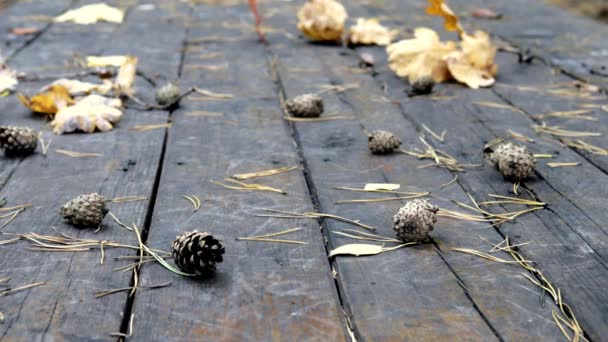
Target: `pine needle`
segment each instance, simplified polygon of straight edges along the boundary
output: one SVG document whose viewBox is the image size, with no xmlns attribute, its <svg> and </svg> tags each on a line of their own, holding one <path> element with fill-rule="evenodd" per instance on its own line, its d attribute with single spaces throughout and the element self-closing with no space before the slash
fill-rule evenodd
<svg viewBox="0 0 608 342">
<path fill-rule="evenodd" d="M 593 154 L 607 156 L 608 154 L 608 149 L 605 149 L 585 142 L 581 140 L 560 139 L 560 141 L 566 145 L 566 146 L 586 151 Z"/>
<path fill-rule="evenodd" d="M 123 197 L 116 197 L 110 200 L 111 202 L 116 203 L 122 203 L 126 202 L 139 201 L 145 200 L 148 198 L 145 196 L 125 196 Z"/>
<path fill-rule="evenodd" d="M 478 106 L 480 106 L 494 108 L 511 110 L 518 113 L 525 114 L 521 109 L 515 107 L 510 105 L 492 102 L 486 101 L 476 101 L 472 103 Z"/>
<path fill-rule="evenodd" d="M 162 124 L 155 124 L 143 125 L 139 125 L 131 127 L 131 131 L 132 130 L 140 132 L 143 132 L 151 130 L 166 128 L 172 127 L 172 123 L 164 123 Z"/>
<path fill-rule="evenodd" d="M 364 232 L 359 231 L 351 229 L 345 229 L 342 231 L 332 233 L 344 236 L 359 240 L 372 241 L 380 242 L 384 242 L 403 243 L 403 241 L 393 238 L 386 237 L 375 234 Z"/>
<path fill-rule="evenodd" d="M 17 210 L 28 208 L 33 206 L 32 205 L 31 203 L 25 203 L 27 204 L 18 205 L 10 207 L 6 207 L 0 208 L 0 213 Z"/>
<path fill-rule="evenodd" d="M 113 220 L 120 226 L 126 229 L 127 230 L 132 231 L 132 228 L 126 225 L 119 220 L 112 212 L 108 212 L 108 213 Z"/>
<path fill-rule="evenodd" d="M 435 166 L 446 168 L 452 171 L 464 172 L 464 165 L 462 165 L 453 157 L 447 153 L 436 149 L 429 144 L 423 137 L 419 137 L 420 141 L 425 145 L 426 149 L 424 152 L 418 149 L 414 151 L 409 151 L 402 149 L 399 150 L 405 154 L 416 157 L 419 159 L 430 159 L 434 160 Z"/>
<path fill-rule="evenodd" d="M 453 251 L 470 254 L 473 255 L 496 262 L 501 263 L 509 264 L 510 263 L 518 263 L 518 261 L 512 260 L 506 260 L 496 257 L 493 255 L 472 249 L 464 248 L 451 248 L 452 252 Z M 526 262 L 530 262 L 531 261 L 523 260 Z"/>
<path fill-rule="evenodd" d="M 216 93 L 211 91 L 195 87 L 196 88 L 193 88 L 196 93 L 203 95 L 207 97 L 218 99 L 232 99 L 234 95 L 230 94 Z"/>
<path fill-rule="evenodd" d="M 38 136 L 40 143 L 42 151 L 43 156 L 46 156 L 51 143 L 52 143 L 52 139 L 49 139 L 48 143 L 45 142 L 42 132 L 40 132 Z"/>
<path fill-rule="evenodd" d="M 375 230 L 376 228 L 360 223 L 358 220 L 353 220 L 335 215 L 322 213 L 312 212 L 297 213 L 293 212 L 282 211 L 271 209 L 262 208 L 264 211 L 276 213 L 280 214 L 284 214 L 284 216 L 275 215 L 273 216 L 260 215 L 258 214 L 254 216 L 263 217 L 288 218 L 325 218 L 332 219 L 340 221 L 371 230 Z"/>
<path fill-rule="evenodd" d="M 443 130 L 440 136 L 437 134 L 429 128 L 424 124 L 421 125 L 421 126 L 423 130 L 424 130 L 428 133 L 433 137 L 442 143 L 446 142 L 445 141 L 445 136 L 447 132 L 447 130 Z"/>
<path fill-rule="evenodd" d="M 402 197 L 404 196 L 392 197 L 379 198 L 369 199 L 360 199 L 344 200 L 340 200 L 333 203 L 337 205 L 344 204 L 369 203 L 373 203 L 391 201 L 400 200 L 404 200 L 423 197 L 427 196 L 431 193 L 430 192 L 427 192 L 423 193 L 418 193 L 414 195 L 408 196 Z"/>
<path fill-rule="evenodd" d="M 555 157 L 551 154 L 533 154 L 534 158 L 552 158 Z"/>
<path fill-rule="evenodd" d="M 46 282 L 37 282 L 39 283 L 35 283 L 18 287 L 9 289 L 8 290 L 0 291 L 0 297 L 5 296 L 21 291 L 28 289 L 46 284 Z"/>
<path fill-rule="evenodd" d="M 551 163 L 547 163 L 547 167 L 548 166 L 552 168 L 565 167 L 569 167 L 578 166 L 582 163 L 578 162 L 555 162 Z"/>
<path fill-rule="evenodd" d="M 511 137 L 517 140 L 524 142 L 534 143 L 535 141 L 534 139 L 527 137 L 519 133 L 512 131 L 514 130 L 509 129 L 508 131 Z"/>
<path fill-rule="evenodd" d="M 450 185 L 455 183 L 458 179 L 458 175 L 454 175 L 454 178 L 450 181 L 439 186 L 440 189 L 442 189 Z"/>
<path fill-rule="evenodd" d="M 594 137 L 601 136 L 603 133 L 595 132 L 575 131 L 565 130 L 558 126 L 549 126 L 544 122 L 540 125 L 532 125 L 531 127 L 538 133 L 544 133 L 549 134 L 554 136 L 565 137 Z"/>
<path fill-rule="evenodd" d="M 361 188 L 344 187 L 340 186 L 338 187 L 333 187 L 333 189 L 360 192 L 382 193 L 391 194 L 405 195 L 407 196 L 420 194 L 422 192 L 408 192 L 389 190 L 373 190 Z"/>
<path fill-rule="evenodd" d="M 538 115 L 534 115 L 535 118 L 540 119 L 544 119 L 550 117 L 566 118 L 575 119 L 579 119 L 593 121 L 597 121 L 598 119 L 594 117 L 584 115 L 594 111 L 590 109 L 584 109 L 582 110 L 560 111 L 543 114 Z"/>
<path fill-rule="evenodd" d="M 58 153 L 66 155 L 71 157 L 78 158 L 98 157 L 104 156 L 102 155 L 104 154 L 96 153 L 85 153 L 67 150 L 61 149 L 56 149 L 55 152 Z"/>
<path fill-rule="evenodd" d="M 259 177 L 263 177 L 270 176 L 287 172 L 297 169 L 299 167 L 296 165 L 292 166 L 289 166 L 272 169 L 262 171 L 247 173 L 236 174 L 231 177 L 240 180 L 245 180 Z"/>
<path fill-rule="evenodd" d="M 282 117 L 287 121 L 294 122 L 318 122 L 336 120 L 348 119 L 352 119 L 352 117 L 344 115 L 330 115 L 326 116 L 320 117 L 305 118 L 297 117 L 286 116 Z"/>
<path fill-rule="evenodd" d="M 126 291 L 130 291 L 134 289 L 134 287 L 126 287 L 124 288 L 120 288 L 111 290 L 101 291 L 95 292 L 94 297 L 96 298 L 100 298 L 113 294 Z M 155 289 L 167 287 L 172 285 L 172 282 L 162 284 L 154 285 L 140 286 L 139 289 Z"/>
<path fill-rule="evenodd" d="M 249 190 L 264 191 L 280 193 L 285 195 L 288 194 L 284 191 L 276 188 L 253 183 L 250 184 L 238 181 L 233 179 L 225 178 L 225 182 L 226 181 L 235 183 L 241 186 L 233 186 L 225 184 L 215 181 L 211 180 L 211 183 L 222 186 L 229 189 L 236 190 Z"/>
<path fill-rule="evenodd" d="M 320 85 L 319 87 L 321 90 L 316 94 L 343 92 L 347 90 L 359 88 L 359 85 L 355 83 L 349 83 L 351 84 L 337 85 L 329 85 L 331 84 L 324 85 Z"/>
<path fill-rule="evenodd" d="M 201 206 L 201 202 L 199 198 L 195 195 L 182 195 L 182 197 L 186 199 L 191 203 L 193 204 L 195 212 L 199 210 Z"/>
</svg>

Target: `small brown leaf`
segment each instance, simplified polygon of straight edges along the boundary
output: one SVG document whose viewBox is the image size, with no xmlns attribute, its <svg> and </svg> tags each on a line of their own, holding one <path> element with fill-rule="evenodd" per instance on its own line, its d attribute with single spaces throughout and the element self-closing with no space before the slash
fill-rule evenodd
<svg viewBox="0 0 608 342">
<path fill-rule="evenodd" d="M 480 19 L 497 20 L 502 18 L 503 16 L 502 14 L 498 13 L 486 8 L 479 8 L 475 10 L 470 14 L 475 18 Z"/>
<path fill-rule="evenodd" d="M 39 32 L 39 29 L 34 27 L 25 27 L 21 28 L 14 28 L 10 30 L 10 33 L 17 36 L 31 35 L 36 33 Z"/>
</svg>

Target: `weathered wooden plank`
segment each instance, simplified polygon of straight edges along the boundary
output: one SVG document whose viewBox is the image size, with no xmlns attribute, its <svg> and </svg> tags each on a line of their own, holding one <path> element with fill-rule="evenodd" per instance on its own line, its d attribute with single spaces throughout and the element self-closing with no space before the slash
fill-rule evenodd
<svg viewBox="0 0 608 342">
<path fill-rule="evenodd" d="M 474 101 L 500 102 L 500 98 L 487 90 L 468 90 L 456 85 L 447 85 L 439 88 L 437 94 L 455 96 L 451 101 L 430 101 L 426 98 L 404 100 L 401 104 L 404 115 L 418 125 L 425 124 L 438 132 L 447 128 L 449 142 L 441 147 L 465 163 L 483 163 L 481 147 L 494 137 L 506 135 L 508 128 L 536 139 L 537 143 L 531 146 L 535 153 L 544 153 L 558 151 L 560 156 L 583 163 L 574 173 L 587 173 L 586 180 L 582 180 L 573 174 L 569 175 L 567 169 L 551 169 L 541 162 L 538 168 L 538 178 L 525 184 L 542 201 L 549 203 L 549 209 L 518 219 L 519 223 L 503 225 L 500 230 L 520 242 L 533 241 L 534 245 L 521 247 L 527 257 L 538 262 L 539 266 L 561 290 L 567 301 L 573 303 L 577 317 L 592 338 L 603 335 L 604 326 L 601 322 L 606 312 L 604 294 L 599 291 L 593 291 L 605 277 L 605 233 L 602 227 L 589 218 L 588 214 L 572 203 L 571 197 L 580 191 L 595 191 L 584 182 L 600 184 L 605 175 L 573 151 L 539 139 L 529 126 L 533 121 L 520 113 L 474 105 Z M 505 181 L 488 165 L 479 170 L 471 170 L 459 177 L 459 184 L 479 199 L 490 193 L 508 194 L 511 185 Z M 380 62 L 377 71 L 378 83 L 384 85 L 392 98 L 400 99 L 407 86 L 404 81 L 397 79 L 387 68 L 384 62 Z M 556 187 L 563 183 L 571 185 L 572 189 L 580 185 L 579 190 L 568 192 L 557 191 Z M 512 64 L 517 61 L 511 57 Z M 597 195 L 602 191 L 599 187 Z"/>
<path fill-rule="evenodd" d="M 113 131 L 106 133 L 55 135 L 47 158 L 38 153 L 24 159 L 2 190 L 2 196 L 6 196 L 11 204 L 31 202 L 34 206 L 23 213 L 2 232 L 53 234 L 53 226 L 70 235 L 82 238 L 108 239 L 133 245 L 137 242 L 133 234 L 121 228 L 108 217 L 97 234 L 89 230 L 76 230 L 65 223 L 58 215 L 58 209 L 65 202 L 78 194 L 97 191 L 109 198 L 131 195 L 151 196 L 160 160 L 165 131 L 136 132 L 128 129 L 136 125 L 163 123 L 167 120 L 167 112 L 136 112 L 128 109 Z M 127 287 L 132 274 L 112 272 L 119 265 L 112 260 L 115 256 L 132 254 L 131 250 L 107 250 L 104 265 L 99 265 L 100 256 L 97 252 L 74 253 L 48 253 L 28 251 L 25 243 L 0 246 L 0 267 L 2 275 L 12 277 L 11 284 L 24 284 L 45 281 L 46 285 L 3 298 L 1 307 L 7 321 L 0 328 L 0 339 L 20 341 L 55 339 L 59 340 L 70 339 L 104 340 L 110 338 L 110 333 L 120 331 L 127 296 L 124 292 L 99 299 L 92 297 L 95 291 Z M 161 9 L 153 13 L 134 10 L 123 25 L 102 30 L 96 26 L 75 26 L 68 24 L 55 26 L 45 35 L 18 55 L 14 61 L 27 72 L 41 65 L 60 66 L 70 55 L 60 45 L 72 52 L 91 54 L 108 52 L 139 55 L 143 67 L 150 66 L 170 78 L 176 77 L 180 60 L 180 50 L 185 31 L 183 26 L 167 19 L 170 14 Z M 133 222 L 142 227 L 148 211 L 149 200 L 136 202 L 109 204 L 110 210 L 127 223 Z M 10 123 L 23 124 L 39 127 L 44 124 L 39 117 L 31 115 L 12 97 L 6 100 Z M 73 158 L 55 153 L 55 149 L 102 153 L 102 157 L 85 159 Z M 152 89 L 139 78 L 136 82 L 141 93 L 150 93 Z M 142 55 L 151 49 L 162 49 L 163 54 L 147 58 Z M 31 92 L 39 88 L 42 84 L 24 84 L 24 90 Z M 138 40 L 147 41 L 146 47 L 132 43 Z M 87 40 L 96 44 L 86 44 Z"/>
<path fill-rule="evenodd" d="M 535 304 L 538 294 L 520 290 L 527 281 L 511 268 L 504 268 L 451 252 L 448 248 L 466 246 L 483 250 L 487 247 L 477 238 L 479 234 L 491 240 L 501 240 L 500 235 L 490 230 L 479 230 L 482 225 L 442 220 L 434 233 L 435 244 L 368 258 L 337 257 L 335 262 L 343 300 L 346 305 L 357 336 L 364 339 L 405 338 L 413 339 L 469 335 L 476 339 L 487 339 L 495 334 L 501 338 L 514 339 L 530 336 L 557 337 L 561 334 L 550 320 L 550 310 Z M 400 155 L 378 157 L 369 155 L 366 144 L 367 139 L 361 129 L 388 129 L 398 133 L 405 141 L 405 146 L 418 144 L 415 127 L 405 121 L 396 106 L 382 100 L 382 93 L 373 79 L 356 68 L 357 58 L 340 56 L 350 54 L 337 48 L 282 40 L 279 34 L 270 36 L 272 50 L 278 54 L 279 74 L 289 97 L 301 93 L 318 91 L 320 86 L 328 84 L 355 84 L 359 87 L 338 96 L 325 94 L 327 112 L 345 114 L 352 112 L 355 120 L 318 123 L 295 124 L 309 169 L 321 204 L 321 210 L 361 220 L 378 228 L 382 235 L 392 236 L 391 219 L 401 204 L 397 201 L 378 204 L 334 205 L 335 201 L 347 198 L 364 198 L 368 196 L 332 190 L 336 186 L 360 186 L 367 182 L 394 182 L 408 185 L 407 190 L 418 191 L 436 190 L 438 196 L 466 201 L 466 194 L 457 186 L 442 190 L 438 187 L 451 179 L 449 172 L 414 168 L 426 162 L 403 161 L 408 157 Z M 327 222 L 330 245 L 334 247 L 353 242 L 332 233 L 346 226 Z M 455 308 L 459 310 L 472 310 L 464 320 L 447 319 Z M 286 16 L 272 18 L 270 25 L 293 31 L 282 23 L 287 22 Z M 444 291 L 451 294 L 441 301 L 433 301 L 434 294 Z M 442 207 L 454 209 L 449 201 L 439 201 Z M 476 315 L 485 321 L 479 324 L 474 323 Z M 459 281 L 463 289 L 453 286 Z"/>
<path fill-rule="evenodd" d="M 245 35 L 239 30 L 240 18 L 249 11 L 245 3 L 232 7 L 197 5 L 194 9 L 195 22 L 190 31 L 191 43 L 187 48 L 181 82 L 185 86 L 195 86 L 215 92 L 233 94 L 233 99 L 221 100 L 194 95 L 184 100 L 182 108 L 173 114 L 161 180 L 149 234 L 149 245 L 167 250 L 177 235 L 184 231 L 196 229 L 209 232 L 224 239 L 226 254 L 214 277 L 204 280 L 187 279 L 170 273 L 158 265 L 143 265 L 141 280 L 150 283 L 172 281 L 174 286 L 154 291 L 138 293 L 134 306 L 134 340 L 165 339 L 177 341 L 208 339 L 225 341 L 236 340 L 266 341 L 271 340 L 345 340 L 346 327 L 322 239 L 316 220 L 283 220 L 254 217 L 264 207 L 302 211 L 314 210 L 301 170 L 249 181 L 284 189 L 287 194 L 234 191 L 214 184 L 209 180 L 221 181 L 232 174 L 299 164 L 299 158 L 288 130 L 282 121 L 275 89 L 269 75 L 264 48 L 249 29 Z M 306 242 L 306 245 L 235 241 L 235 238 L 281 231 L 290 227 L 303 228 L 282 238 Z M 198 212 L 182 195 L 196 195 L 204 202 Z"/>
</svg>

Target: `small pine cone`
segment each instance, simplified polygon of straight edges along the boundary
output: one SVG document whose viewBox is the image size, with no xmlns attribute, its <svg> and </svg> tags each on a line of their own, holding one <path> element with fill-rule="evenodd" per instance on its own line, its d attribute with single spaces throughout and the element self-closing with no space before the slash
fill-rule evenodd
<svg viewBox="0 0 608 342">
<path fill-rule="evenodd" d="M 225 251 L 223 244 L 217 239 L 207 232 L 202 233 L 197 230 L 190 232 L 185 232 L 176 238 L 172 245 L 172 255 L 177 266 L 185 272 L 202 276 L 214 271 L 217 263 L 224 261 L 222 256 Z"/>
<path fill-rule="evenodd" d="M 171 104 L 178 100 L 181 94 L 180 88 L 176 82 L 170 82 L 157 89 L 156 94 L 156 100 L 159 105 L 166 105 Z"/>
<path fill-rule="evenodd" d="M 401 142 L 396 136 L 391 133 L 387 131 L 381 130 L 375 130 L 369 135 L 368 140 L 368 146 L 370 151 L 375 154 L 384 154 L 392 152 L 400 147 Z"/>
<path fill-rule="evenodd" d="M 491 155 L 490 158 L 505 179 L 516 181 L 520 181 L 525 179 L 532 175 L 536 164 L 536 160 L 533 155 L 529 152 L 525 146 L 521 145 L 517 145 L 510 143 L 506 143 L 498 146 Z"/>
<path fill-rule="evenodd" d="M 415 199 L 406 203 L 393 218 L 394 223 L 393 228 L 396 232 L 398 238 L 406 242 L 419 242 L 424 241 L 427 237 L 429 232 L 433 230 L 433 225 L 437 220 L 438 207 L 434 205 L 428 200 Z"/>
<path fill-rule="evenodd" d="M 413 96 L 430 94 L 432 91 L 435 84 L 434 80 L 430 77 L 423 77 L 412 84 L 409 91 L 408 96 L 412 97 Z"/>
<path fill-rule="evenodd" d="M 87 227 L 98 227 L 101 223 L 108 211 L 106 207 L 104 197 L 96 193 L 87 194 L 81 195 L 68 202 L 61 207 L 60 212 L 61 216 L 76 226 Z"/>
<path fill-rule="evenodd" d="M 300 95 L 286 102 L 286 107 L 289 113 L 295 117 L 319 117 L 323 113 L 324 109 L 323 101 L 321 97 L 315 94 L 303 94 L 305 95 Z"/>
<path fill-rule="evenodd" d="M 20 155 L 28 154 L 33 152 L 37 145 L 38 136 L 35 130 L 28 127 L 8 126 L 0 126 L 0 148 L 4 149 L 7 154 Z"/>
</svg>

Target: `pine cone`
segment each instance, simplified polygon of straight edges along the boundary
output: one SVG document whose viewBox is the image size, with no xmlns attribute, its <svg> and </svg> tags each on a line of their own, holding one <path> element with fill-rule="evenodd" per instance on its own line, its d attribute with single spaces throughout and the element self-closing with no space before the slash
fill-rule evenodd
<svg viewBox="0 0 608 342">
<path fill-rule="evenodd" d="M 214 271 L 217 263 L 224 261 L 222 256 L 225 251 L 224 247 L 221 242 L 210 234 L 206 232 L 202 233 L 197 230 L 190 232 L 185 232 L 176 238 L 172 245 L 172 255 L 177 266 L 185 272 L 202 276 Z"/>
<path fill-rule="evenodd" d="M 7 154 L 20 155 L 28 154 L 33 152 L 37 145 L 38 136 L 35 130 L 28 127 L 8 126 L 0 126 L 0 148 L 4 149 Z"/>
<path fill-rule="evenodd" d="M 434 205 L 428 200 L 415 199 L 406 203 L 393 218 L 394 223 L 393 228 L 396 232 L 397 237 L 405 242 L 416 241 L 424 241 L 427 237 L 429 232 L 433 230 L 433 225 L 437 220 L 438 207 Z"/>
<path fill-rule="evenodd" d="M 412 97 L 413 96 L 430 94 L 432 91 L 435 84 L 434 80 L 430 77 L 425 77 L 423 78 L 418 80 L 411 85 L 410 90 L 408 94 L 408 96 Z"/>
<path fill-rule="evenodd" d="M 81 195 L 68 202 L 61 207 L 60 213 L 63 218 L 66 219 L 74 225 L 85 227 L 96 227 L 100 225 L 108 211 L 106 207 L 104 197 L 96 193 L 87 194 Z"/>
<path fill-rule="evenodd" d="M 300 95 L 286 102 L 286 107 L 289 113 L 295 117 L 319 117 L 323 113 L 324 109 L 323 101 L 321 97 L 315 94 L 303 94 L 305 95 Z"/>
<path fill-rule="evenodd" d="M 490 158 L 505 179 L 516 181 L 520 181 L 525 179 L 532 175 L 536 164 L 536 160 L 533 155 L 529 152 L 525 146 L 521 145 L 516 145 L 512 143 L 506 143 L 498 146 L 490 156 Z"/>
<path fill-rule="evenodd" d="M 400 147 L 401 141 L 395 136 L 391 133 L 387 131 L 381 130 L 375 130 L 369 135 L 368 146 L 371 152 L 375 154 L 384 154 L 392 152 Z"/>
<path fill-rule="evenodd" d="M 179 87 L 177 83 L 173 82 L 170 82 L 157 89 L 156 94 L 156 100 L 158 104 L 162 105 L 166 105 L 174 103 L 180 96 L 181 92 Z"/>
</svg>

